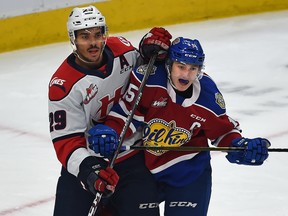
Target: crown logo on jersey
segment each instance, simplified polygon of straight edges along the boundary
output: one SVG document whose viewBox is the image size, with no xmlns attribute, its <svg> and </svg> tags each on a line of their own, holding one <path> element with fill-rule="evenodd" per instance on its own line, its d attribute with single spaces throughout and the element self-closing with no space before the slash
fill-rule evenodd
<svg viewBox="0 0 288 216">
<path fill-rule="evenodd" d="M 219 93 L 215 93 L 215 95 L 216 103 L 223 109 L 225 109 L 225 102 L 223 96 Z"/>
<path fill-rule="evenodd" d="M 148 66 L 146 63 L 145 65 L 141 65 L 137 68 L 136 73 L 138 73 L 144 75 L 146 73 Z M 157 68 L 157 67 L 153 65 L 153 69 L 151 73 L 150 74 L 150 75 L 154 75 Z"/>
<path fill-rule="evenodd" d="M 150 121 L 149 121 L 145 128 L 144 129 L 143 136 L 144 146 L 162 146 L 164 147 L 169 146 L 178 147 L 184 144 L 190 140 L 191 138 L 191 133 L 187 130 L 183 128 L 179 127 L 176 126 L 176 122 L 173 120 L 169 122 L 169 123 L 161 119 L 154 119 Z M 151 153 L 157 156 L 161 155 L 167 151 L 165 150 L 147 150 Z"/>
<path fill-rule="evenodd" d="M 87 88 L 86 89 L 86 94 L 85 98 L 83 102 L 84 104 L 88 104 L 96 95 L 98 91 L 98 88 L 96 84 L 89 84 L 91 85 Z"/>
</svg>

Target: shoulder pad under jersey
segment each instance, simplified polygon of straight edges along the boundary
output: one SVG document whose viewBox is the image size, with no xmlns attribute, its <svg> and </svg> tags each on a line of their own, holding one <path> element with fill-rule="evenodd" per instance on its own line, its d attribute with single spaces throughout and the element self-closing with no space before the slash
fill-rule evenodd
<svg viewBox="0 0 288 216">
<path fill-rule="evenodd" d="M 49 98 L 51 101 L 55 101 L 63 99 L 66 95 L 68 95 L 71 89 L 76 82 L 85 76 L 85 74 L 79 72 L 68 64 L 67 59 L 66 59 L 57 70 L 53 75 L 49 83 Z"/>
<path fill-rule="evenodd" d="M 147 85 L 156 86 L 161 86 L 166 87 L 167 85 L 167 76 L 168 76 L 165 68 L 165 64 L 161 63 L 155 63 L 153 66 L 153 68 L 147 81 Z M 141 65 L 134 70 L 136 72 L 133 72 L 135 77 L 141 82 L 145 73 L 147 70 L 147 68 L 148 64 L 144 64 L 142 65 Z"/>
<path fill-rule="evenodd" d="M 211 77 L 206 74 L 204 74 L 202 78 L 200 80 L 201 90 L 200 95 L 196 102 L 198 104 L 209 109 L 217 115 L 221 115 L 226 113 L 225 101 L 215 82 L 211 79 Z"/>
<path fill-rule="evenodd" d="M 124 53 L 131 51 L 136 50 L 130 42 L 123 37 L 108 37 L 106 44 L 111 50 L 113 52 L 114 56 L 118 56 L 123 54 Z"/>
</svg>

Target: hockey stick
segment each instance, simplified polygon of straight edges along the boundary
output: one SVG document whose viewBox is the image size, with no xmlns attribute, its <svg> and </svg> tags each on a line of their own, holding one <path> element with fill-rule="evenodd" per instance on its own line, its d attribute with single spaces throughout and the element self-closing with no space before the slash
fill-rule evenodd
<svg viewBox="0 0 288 216">
<path fill-rule="evenodd" d="M 128 115 L 124 126 L 120 134 L 119 138 L 119 142 L 112 159 L 110 160 L 109 167 L 113 168 L 113 167 L 118 156 L 126 134 L 130 124 L 131 123 L 136 109 L 140 101 L 144 87 L 145 87 L 147 80 L 153 69 L 153 66 L 155 62 L 157 55 L 158 54 L 154 54 L 150 59 L 147 68 L 146 72 L 143 77 L 143 79 L 140 85 L 137 93 L 132 107 Z M 92 204 L 88 213 L 88 216 L 94 216 L 96 212 L 98 206 L 102 197 L 102 193 L 98 192 L 97 192 L 94 200 Z"/>
<path fill-rule="evenodd" d="M 227 152 L 238 151 L 242 151 L 246 149 L 243 147 L 202 147 L 184 146 L 180 147 L 164 146 L 122 146 L 121 150 L 132 150 L 130 149 L 137 150 L 159 150 L 178 151 L 194 151 L 198 152 L 203 151 L 220 151 Z M 268 152 L 288 152 L 288 148 L 268 148 Z"/>
</svg>

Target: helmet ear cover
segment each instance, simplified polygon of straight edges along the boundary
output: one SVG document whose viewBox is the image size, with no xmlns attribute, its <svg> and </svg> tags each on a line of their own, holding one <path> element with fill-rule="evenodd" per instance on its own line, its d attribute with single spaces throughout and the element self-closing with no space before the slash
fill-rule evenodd
<svg viewBox="0 0 288 216">
<path fill-rule="evenodd" d="M 98 9 L 94 6 L 89 5 L 91 6 L 80 8 L 77 7 L 72 10 L 69 16 L 67 23 L 68 37 L 69 35 L 71 45 L 74 51 L 78 50 L 75 44 L 76 34 L 77 30 L 86 29 L 96 27 L 100 27 L 101 31 L 104 35 L 108 35 L 108 32 L 105 20 L 105 18 Z"/>
</svg>

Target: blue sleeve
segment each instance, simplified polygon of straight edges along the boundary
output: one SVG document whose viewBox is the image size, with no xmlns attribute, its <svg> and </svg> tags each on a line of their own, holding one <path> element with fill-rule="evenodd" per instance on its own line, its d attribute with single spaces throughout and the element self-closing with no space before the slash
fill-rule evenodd
<svg viewBox="0 0 288 216">
<path fill-rule="evenodd" d="M 146 85 L 155 85 L 166 86 L 167 84 L 167 79 L 163 78 L 168 76 L 165 68 L 165 64 L 163 62 L 161 63 L 155 63 L 153 67 L 153 70 L 150 75 L 147 81 Z M 135 76 L 140 82 L 143 80 L 144 74 L 147 68 L 147 67 L 146 63 L 145 65 L 141 65 L 134 70 L 133 72 Z"/>
<path fill-rule="evenodd" d="M 224 99 L 216 84 L 215 83 L 209 76 L 205 75 L 200 79 L 201 91 L 200 96 L 196 102 L 198 104 L 209 109 L 214 112 L 218 116 L 226 113 L 226 108 Z"/>
<path fill-rule="evenodd" d="M 112 107 L 111 112 L 114 112 L 122 116 L 123 118 L 124 116 L 126 120 L 127 118 L 129 114 L 129 113 L 124 112 L 124 111 L 119 104 L 118 102 L 117 104 L 116 104 Z M 138 121 L 133 118 L 131 122 L 131 123 L 136 129 L 143 125 L 143 122 L 139 121 Z"/>
</svg>

